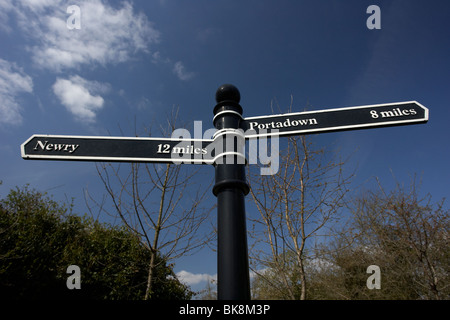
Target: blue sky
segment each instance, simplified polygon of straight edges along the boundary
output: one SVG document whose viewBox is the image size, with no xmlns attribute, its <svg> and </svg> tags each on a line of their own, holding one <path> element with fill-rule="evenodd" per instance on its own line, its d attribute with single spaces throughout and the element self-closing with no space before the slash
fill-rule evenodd
<svg viewBox="0 0 450 320">
<path fill-rule="evenodd" d="M 20 158 L 20 145 L 33 134 L 98 135 L 134 135 L 134 129 L 144 133 L 144 128 L 161 124 L 173 106 L 179 106 L 181 122 L 203 121 L 203 129 L 211 128 L 215 91 L 222 83 L 231 83 L 239 87 L 244 116 L 271 114 L 271 103 L 277 103 L 285 112 L 293 99 L 293 111 L 312 110 L 415 100 L 430 109 L 430 118 L 428 124 L 323 134 L 315 138 L 321 145 L 339 147 L 345 155 L 356 151 L 352 159 L 358 166 L 354 183 L 359 186 L 376 175 L 388 187 L 393 185 L 392 171 L 398 181 L 407 182 L 411 174 L 417 173 L 423 178 L 422 191 L 431 193 L 436 201 L 449 195 L 450 167 L 449 126 L 450 108 L 450 3 L 444 0 L 340 1 L 267 1 L 145 0 L 121 1 L 0 0 L 0 181 L 0 195 L 4 196 L 10 188 L 26 184 L 54 195 L 56 199 L 75 198 L 75 212 L 86 213 L 83 192 L 87 189 L 99 195 L 103 193 L 93 162 L 25 161 Z M 216 273 L 215 253 L 207 250 L 176 262 L 176 271 L 190 272 L 200 280 Z M 378 5 L 381 11 L 381 30 L 366 28 L 367 6 Z M 80 7 L 81 29 L 68 30 L 67 21 L 71 14 L 66 11 L 71 4 Z M 202 172 L 213 177 L 213 168 L 206 165 Z M 202 288 L 204 281 L 194 285 Z"/>
</svg>

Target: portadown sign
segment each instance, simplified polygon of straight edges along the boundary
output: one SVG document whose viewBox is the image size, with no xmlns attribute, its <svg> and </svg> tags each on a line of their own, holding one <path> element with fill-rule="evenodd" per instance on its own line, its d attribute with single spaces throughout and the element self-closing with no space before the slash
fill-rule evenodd
<svg viewBox="0 0 450 320">
<path fill-rule="evenodd" d="M 331 109 L 274 115 L 270 115 L 244 118 L 240 126 L 244 130 L 246 138 L 254 138 L 277 135 L 284 136 L 306 134 L 344 130 L 352 130 L 375 127 L 391 126 L 424 123 L 428 122 L 428 109 L 416 101 L 403 102 L 361 106 Z"/>
</svg>

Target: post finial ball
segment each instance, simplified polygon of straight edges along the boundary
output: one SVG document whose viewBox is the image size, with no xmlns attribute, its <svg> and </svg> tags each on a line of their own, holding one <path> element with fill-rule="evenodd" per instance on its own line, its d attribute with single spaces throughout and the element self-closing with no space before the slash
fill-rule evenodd
<svg viewBox="0 0 450 320">
<path fill-rule="evenodd" d="M 215 97 L 217 103 L 219 103 L 223 101 L 230 101 L 230 100 L 235 102 L 238 103 L 240 102 L 240 93 L 239 91 L 234 85 L 230 84 L 223 84 L 217 89 Z"/>
</svg>

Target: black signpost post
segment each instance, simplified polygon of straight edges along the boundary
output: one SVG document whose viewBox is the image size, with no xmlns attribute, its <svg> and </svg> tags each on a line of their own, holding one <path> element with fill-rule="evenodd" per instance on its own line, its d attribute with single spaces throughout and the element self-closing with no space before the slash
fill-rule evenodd
<svg viewBox="0 0 450 320">
<path fill-rule="evenodd" d="M 250 300 L 250 290 L 248 256 L 246 230 L 245 197 L 249 192 L 249 187 L 246 181 L 245 172 L 245 165 L 238 155 L 229 158 L 225 155 L 222 160 L 222 164 L 215 164 L 215 176 L 216 182 L 212 192 L 217 196 L 218 232 L 218 300 Z M 240 92 L 232 85 L 224 85 L 219 88 L 216 95 L 217 104 L 214 109 L 214 124 L 218 131 L 225 133 L 224 144 L 228 143 L 227 139 L 243 139 L 236 130 L 240 128 L 242 117 L 242 108 L 239 104 L 240 100 Z M 240 141 L 233 141 L 234 150 L 226 150 L 233 153 L 239 154 L 238 146 Z"/>
<path fill-rule="evenodd" d="M 415 101 L 322 110 L 244 118 L 242 116 L 243 110 L 240 104 L 240 94 L 237 88 L 228 84 L 220 86 L 216 93 L 213 123 L 217 130 L 213 140 L 195 139 L 71 136 L 41 135 L 33 135 L 21 145 L 21 154 L 24 159 L 44 160 L 104 161 L 204 164 L 211 164 L 215 166 L 215 184 L 212 191 L 217 197 L 218 211 L 218 300 L 250 300 L 249 268 L 246 231 L 245 198 L 249 191 L 245 176 L 245 156 L 243 150 L 245 139 L 306 134 L 412 124 L 427 123 L 429 114 L 428 109 Z"/>
</svg>

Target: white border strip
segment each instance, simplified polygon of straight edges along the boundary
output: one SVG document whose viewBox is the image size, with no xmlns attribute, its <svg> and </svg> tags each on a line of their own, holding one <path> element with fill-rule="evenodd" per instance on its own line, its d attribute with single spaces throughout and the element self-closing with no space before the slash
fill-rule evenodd
<svg viewBox="0 0 450 320">
<path fill-rule="evenodd" d="M 242 115 L 239 112 L 231 110 L 225 110 L 221 111 L 214 115 L 213 120 L 213 124 L 217 117 L 218 117 L 222 115 L 227 113 L 231 113 L 236 115 L 242 119 L 243 119 Z"/>
<path fill-rule="evenodd" d="M 212 163 L 216 163 L 217 159 L 222 158 L 220 157 L 225 157 L 229 155 L 233 155 L 242 158 L 240 159 L 244 159 L 244 163 L 241 164 L 246 164 L 247 162 L 246 156 L 242 154 L 242 153 L 230 151 L 231 152 L 224 152 L 214 157 Z M 225 163 L 218 163 L 221 164 L 227 164 Z M 235 163 L 230 163 L 233 164 Z M 236 163 L 239 164 L 241 163 Z"/>
<path fill-rule="evenodd" d="M 215 132 L 213 136 L 214 140 L 219 137 L 223 135 L 233 135 L 242 137 L 244 140 L 245 136 L 243 129 L 238 129 L 224 128 L 226 129 L 221 129 Z"/>
</svg>

